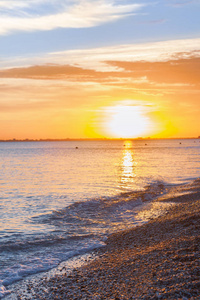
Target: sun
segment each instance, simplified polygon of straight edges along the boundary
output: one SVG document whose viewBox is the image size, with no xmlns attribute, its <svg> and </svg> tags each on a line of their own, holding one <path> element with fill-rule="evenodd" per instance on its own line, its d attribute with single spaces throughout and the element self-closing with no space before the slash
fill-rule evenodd
<svg viewBox="0 0 200 300">
<path fill-rule="evenodd" d="M 145 110 L 142 106 L 124 105 L 119 105 L 108 108 L 107 116 L 109 115 L 106 125 L 107 130 L 110 135 L 115 138 L 136 138 L 143 135 L 147 135 L 149 133 L 151 126 L 152 128 L 152 123 L 148 116 L 145 114 Z"/>
</svg>

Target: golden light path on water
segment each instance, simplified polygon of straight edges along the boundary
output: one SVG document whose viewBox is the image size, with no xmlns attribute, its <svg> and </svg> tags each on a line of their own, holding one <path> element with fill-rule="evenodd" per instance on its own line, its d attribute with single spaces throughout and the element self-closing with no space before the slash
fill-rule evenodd
<svg viewBox="0 0 200 300">
<path fill-rule="evenodd" d="M 131 181 L 133 181 L 133 179 L 135 176 L 134 171 L 134 167 L 136 163 L 134 161 L 132 145 L 132 142 L 130 141 L 125 141 L 124 146 L 123 154 L 122 159 L 122 171 L 121 182 L 125 184 Z"/>
</svg>

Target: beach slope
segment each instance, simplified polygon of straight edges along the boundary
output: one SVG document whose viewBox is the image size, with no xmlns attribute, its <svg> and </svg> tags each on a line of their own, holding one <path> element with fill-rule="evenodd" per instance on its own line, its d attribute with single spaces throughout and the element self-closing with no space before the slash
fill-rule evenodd
<svg viewBox="0 0 200 300">
<path fill-rule="evenodd" d="M 200 244 L 200 180 L 195 180 L 192 185 L 187 185 L 172 189 L 168 195 L 155 201 L 167 201 L 173 203 L 164 215 L 152 220 L 141 226 L 109 236 L 106 247 L 97 251 L 98 258 L 90 263 L 80 268 L 74 270 L 72 274 L 68 274 L 41 281 L 35 289 L 31 299 L 145 299 L 200 299 L 200 256 L 199 252 Z"/>
</svg>

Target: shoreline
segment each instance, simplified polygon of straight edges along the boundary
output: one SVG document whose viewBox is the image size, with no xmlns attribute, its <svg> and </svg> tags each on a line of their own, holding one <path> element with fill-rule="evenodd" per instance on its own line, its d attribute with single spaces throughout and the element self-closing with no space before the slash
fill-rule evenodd
<svg viewBox="0 0 200 300">
<path fill-rule="evenodd" d="M 156 202 L 172 202 L 176 204 L 170 207 L 165 214 L 149 221 L 149 222 L 135 228 L 113 234 L 109 236 L 106 242 L 106 246 L 93 252 L 97 258 L 80 267 L 74 269 L 72 273 L 57 275 L 49 279 L 43 278 L 33 286 L 28 286 L 26 295 L 21 294 L 20 290 L 14 294 L 4 298 L 7 299 L 120 299 L 200 299 L 200 272 L 199 268 L 200 262 L 199 250 L 200 244 L 200 181 L 196 180 L 192 185 L 185 185 L 173 188 L 168 195 L 157 199 Z"/>
</svg>

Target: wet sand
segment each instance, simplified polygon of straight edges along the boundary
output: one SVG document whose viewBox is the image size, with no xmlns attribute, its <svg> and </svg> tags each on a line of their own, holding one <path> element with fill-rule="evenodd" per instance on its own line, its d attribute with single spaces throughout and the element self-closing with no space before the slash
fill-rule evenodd
<svg viewBox="0 0 200 300">
<path fill-rule="evenodd" d="M 175 204 L 168 208 L 164 215 L 158 217 L 141 226 L 109 236 L 106 247 L 96 251 L 98 258 L 83 266 L 74 270 L 71 274 L 66 273 L 49 279 L 42 278 L 38 284 L 27 286 L 26 296 L 17 291 L 15 299 L 131 299 L 200 299 L 200 190 L 200 181 L 196 180 L 192 185 L 181 186 L 171 189 L 167 196 L 163 196 L 155 201 L 170 202 Z"/>
</svg>

